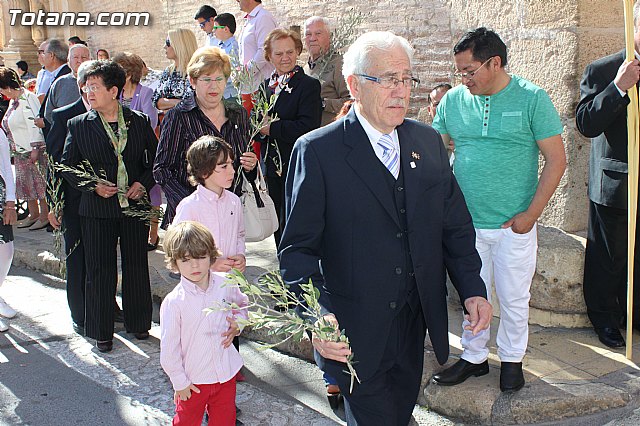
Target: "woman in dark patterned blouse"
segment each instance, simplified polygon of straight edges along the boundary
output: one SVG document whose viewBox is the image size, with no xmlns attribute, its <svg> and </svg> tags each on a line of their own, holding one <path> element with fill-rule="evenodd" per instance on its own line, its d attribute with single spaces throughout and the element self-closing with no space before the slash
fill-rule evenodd
<svg viewBox="0 0 640 426">
<path fill-rule="evenodd" d="M 251 181 L 255 180 L 256 174 L 257 157 L 248 146 L 250 131 L 249 120 L 245 109 L 233 101 L 225 103 L 222 99 L 226 83 L 230 75 L 231 69 L 229 56 L 217 47 L 205 47 L 197 50 L 188 64 L 187 71 L 190 82 L 194 89 L 194 93 L 167 113 L 161 127 L 161 133 L 154 168 L 154 176 L 157 183 L 161 185 L 167 200 L 167 205 L 163 227 L 167 227 L 173 219 L 177 206 L 182 199 L 192 193 L 194 189 L 188 180 L 186 153 L 191 144 L 202 135 L 213 135 L 222 138 L 233 147 L 235 156 L 234 168 L 237 172 L 241 166 Z M 234 181 L 234 185 L 230 190 L 240 196 L 241 192 L 243 173 Z"/>
<path fill-rule="evenodd" d="M 172 60 L 174 63 L 167 67 L 162 74 L 159 84 L 154 92 L 153 103 L 160 110 L 165 112 L 175 106 L 183 99 L 188 97 L 192 90 L 187 75 L 186 69 L 190 59 L 197 48 L 197 40 L 192 30 L 179 28 L 169 31 L 165 44 L 165 52 L 167 59 Z"/>
</svg>

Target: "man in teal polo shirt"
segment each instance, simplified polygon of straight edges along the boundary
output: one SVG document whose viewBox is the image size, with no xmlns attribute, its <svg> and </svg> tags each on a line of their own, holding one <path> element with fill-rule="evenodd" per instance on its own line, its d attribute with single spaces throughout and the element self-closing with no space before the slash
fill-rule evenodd
<svg viewBox="0 0 640 426">
<path fill-rule="evenodd" d="M 506 72 L 507 58 L 506 46 L 496 33 L 484 27 L 466 33 L 454 48 L 456 73 L 463 83 L 447 92 L 439 104 L 433 127 L 442 133 L 445 144 L 450 138 L 455 141 L 454 173 L 463 192 L 476 229 L 476 247 L 482 259 L 482 276 L 490 296 L 493 281 L 499 301 L 501 316 L 497 336 L 498 354 L 501 361 L 500 387 L 502 391 L 517 391 L 525 384 L 521 364 L 527 348 L 530 287 L 536 264 L 537 240 L 536 222 L 556 188 L 565 170 L 566 160 L 561 135 L 563 127 L 558 114 L 546 92 L 529 81 Z M 460 361 L 433 377 L 434 382 L 443 385 L 457 385 L 471 376 L 480 376 L 489 373 L 487 360 L 490 329 L 475 336 L 465 331 L 462 335 L 463 354 Z M 538 160 L 540 151 L 545 159 L 544 167 L 538 180 Z"/>
</svg>

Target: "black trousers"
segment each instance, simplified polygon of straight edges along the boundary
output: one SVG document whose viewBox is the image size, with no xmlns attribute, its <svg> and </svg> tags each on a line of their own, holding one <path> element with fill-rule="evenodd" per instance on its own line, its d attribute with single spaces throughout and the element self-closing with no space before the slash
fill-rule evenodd
<svg viewBox="0 0 640 426">
<path fill-rule="evenodd" d="M 618 328 L 626 316 L 627 286 L 627 241 L 628 223 L 627 210 L 605 206 L 589 201 L 589 214 L 583 285 L 584 296 L 589 318 L 594 327 L 600 328 L 605 327 Z M 636 232 L 636 239 L 634 279 L 634 324 L 640 324 L 640 292 L 638 288 L 640 276 L 640 232 Z"/>
<path fill-rule="evenodd" d="M 98 340 L 109 340 L 113 339 L 114 323 L 114 300 L 117 284 L 117 248 L 119 239 L 120 245 L 122 276 L 122 302 L 126 331 L 135 333 L 149 331 L 151 324 L 152 306 L 147 252 L 148 226 L 139 220 L 130 218 L 105 219 L 82 217 L 82 235 L 84 239 L 85 255 L 87 271 L 86 296 L 86 313 L 85 330 L 88 337 Z"/>
<path fill-rule="evenodd" d="M 72 319 L 77 325 L 84 326 L 85 322 L 85 291 L 86 273 L 84 247 L 81 235 L 81 219 L 78 214 L 79 202 L 79 197 L 68 197 L 64 208 L 62 221 L 64 229 L 63 237 L 64 236 L 66 260 L 66 270 L 67 280 L 66 287 L 68 303 Z"/>
<path fill-rule="evenodd" d="M 345 409 L 348 426 L 408 426 L 417 399 L 422 377 L 424 352 L 424 344 L 426 329 L 421 308 L 413 310 L 406 304 L 392 322 L 382 361 L 375 375 L 359 384 L 356 382 L 352 393 L 350 393 L 350 374 L 335 374 L 335 378 L 345 398 Z"/>
<path fill-rule="evenodd" d="M 281 236 L 284 229 L 286 216 L 285 209 L 285 203 L 284 199 L 285 193 L 285 183 L 286 177 L 277 177 L 267 177 L 266 180 L 267 183 L 269 196 L 272 198 L 279 223 L 279 227 L 274 234 L 274 237 L 277 248 L 280 242 Z"/>
</svg>

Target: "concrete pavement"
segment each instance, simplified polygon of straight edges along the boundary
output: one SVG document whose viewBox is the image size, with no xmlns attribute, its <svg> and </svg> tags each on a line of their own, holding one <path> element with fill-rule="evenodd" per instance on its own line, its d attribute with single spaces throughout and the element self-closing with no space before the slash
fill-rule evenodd
<svg viewBox="0 0 640 426">
<path fill-rule="evenodd" d="M 633 362 L 625 359 L 623 350 L 611 350 L 601 344 L 590 329 L 568 329 L 531 326 L 528 352 L 524 362 L 526 386 L 515 394 L 501 393 L 498 388 L 499 364 L 496 354 L 495 340 L 491 341 L 490 375 L 467 380 L 464 385 L 446 388 L 428 383 L 431 375 L 442 368 L 436 363 L 428 338 L 425 343 L 424 391 L 417 402 L 429 409 L 464 422 L 486 424 L 524 424 L 550 422 L 554 424 L 601 424 L 631 415 L 640 404 L 640 369 L 636 364 L 640 359 L 640 334 L 635 333 Z M 56 276 L 58 269 L 57 259 L 52 254 L 51 234 L 40 231 L 16 231 L 16 253 L 15 262 Z M 275 247 L 270 239 L 264 242 L 247 244 L 247 278 L 253 279 L 262 273 L 276 268 Z M 162 260 L 163 255 L 160 247 L 157 251 L 150 254 L 150 271 L 154 300 L 159 301 L 175 286 L 176 281 L 170 278 Z M 459 345 L 461 312 L 453 304 L 450 308 L 450 340 L 452 356 L 449 364 L 454 363 L 461 352 Z M 311 359 L 311 345 L 307 342 L 285 345 L 282 349 L 302 359 Z M 259 331 L 250 331 L 244 335 L 247 339 L 268 340 L 268 336 Z M 497 318 L 492 325 L 497 330 Z"/>
</svg>

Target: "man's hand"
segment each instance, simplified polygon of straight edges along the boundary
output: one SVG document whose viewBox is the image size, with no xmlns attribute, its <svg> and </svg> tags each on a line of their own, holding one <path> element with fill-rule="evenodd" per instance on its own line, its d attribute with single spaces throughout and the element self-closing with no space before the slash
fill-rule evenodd
<svg viewBox="0 0 640 426">
<path fill-rule="evenodd" d="M 312 343 L 315 349 L 319 352 L 322 357 L 340 362 L 347 363 L 347 356 L 351 355 L 351 351 L 348 345 L 343 342 L 337 342 L 318 339 L 314 334 L 312 337 Z M 339 326 L 337 320 L 333 314 L 327 314 L 322 318 L 326 321 L 334 325 L 339 334 Z"/>
<path fill-rule="evenodd" d="M 228 259 L 233 261 L 233 268 L 238 270 L 243 273 L 245 272 L 246 268 L 246 259 L 244 255 L 240 254 L 232 256 L 229 256 Z"/>
<path fill-rule="evenodd" d="M 240 334 L 240 330 L 236 320 L 233 316 L 228 316 L 226 319 L 229 324 L 229 326 L 226 332 L 222 333 L 223 338 L 222 344 L 224 348 L 228 348 L 232 343 L 234 338 Z"/>
<path fill-rule="evenodd" d="M 49 222 L 54 229 L 59 230 L 61 226 L 62 213 L 61 212 L 59 218 L 53 211 L 49 211 L 48 216 L 48 218 Z"/>
<path fill-rule="evenodd" d="M 625 92 L 635 85 L 638 81 L 640 77 L 640 63 L 636 58 L 632 61 L 627 61 L 623 62 L 619 68 L 616 76 L 614 80 L 615 85 L 621 90 Z"/>
<path fill-rule="evenodd" d="M 182 390 L 176 391 L 175 390 L 174 397 L 174 403 L 177 404 L 179 400 L 185 401 L 189 399 L 191 396 L 191 391 L 195 392 L 196 393 L 200 393 L 200 391 L 195 385 L 191 384 L 186 388 Z"/>
<path fill-rule="evenodd" d="M 532 214 L 528 213 L 528 211 L 524 211 L 516 215 L 501 225 L 501 228 L 504 229 L 511 227 L 512 231 L 519 234 L 524 234 L 528 233 L 532 229 L 538 218 L 538 217 Z"/>
<path fill-rule="evenodd" d="M 471 331 L 473 335 L 477 335 L 479 332 L 488 328 L 492 318 L 492 306 L 485 298 L 478 296 L 468 298 L 463 302 L 468 313 L 463 318 L 471 323 L 464 328 Z"/>
<path fill-rule="evenodd" d="M 41 128 L 41 129 L 45 127 L 44 119 L 39 117 L 34 119 L 34 124 L 37 126 L 35 127 Z"/>
</svg>

